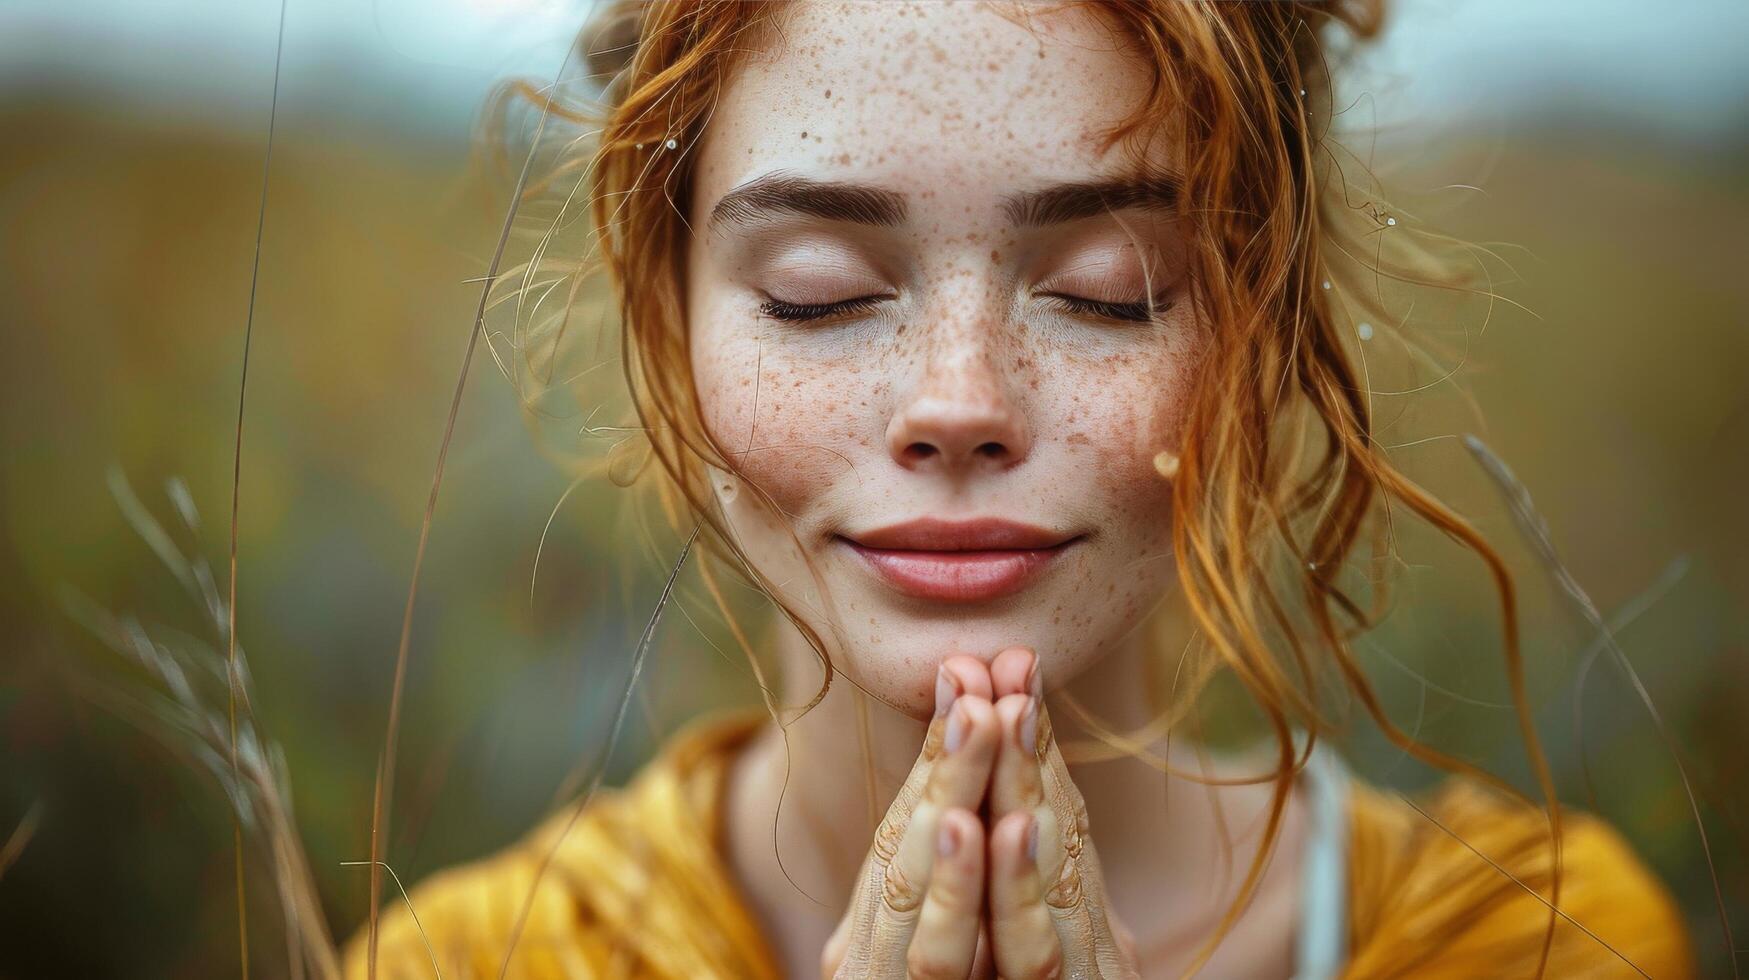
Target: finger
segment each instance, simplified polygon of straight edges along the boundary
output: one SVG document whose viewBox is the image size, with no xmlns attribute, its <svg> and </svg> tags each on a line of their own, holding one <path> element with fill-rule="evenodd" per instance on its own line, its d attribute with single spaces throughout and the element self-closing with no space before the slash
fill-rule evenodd
<svg viewBox="0 0 1749 980">
<path fill-rule="evenodd" d="M 1045 903 L 1046 889 L 1038 869 L 1039 823 L 1030 812 L 1018 811 L 996 822 L 990 841 L 990 884 L 991 938 L 995 951 L 996 974 L 1010 980 L 1035 980 L 1061 975 L 1064 954 L 1055 921 Z"/>
<path fill-rule="evenodd" d="M 982 662 L 968 655 L 955 655 L 944 661 L 938 668 L 935 684 L 935 703 L 934 712 L 917 759 L 889 808 L 889 813 L 896 808 L 907 816 L 917 802 L 936 762 L 945 754 L 948 714 L 959 698 L 966 695 L 988 701 L 990 694 L 988 670 Z"/>
<path fill-rule="evenodd" d="M 1001 736 L 994 707 L 984 698 L 967 695 L 958 698 L 947 715 L 942 755 L 935 760 L 925 784 L 919 806 L 932 805 L 941 810 L 957 806 L 975 810 L 982 804 L 996 757 Z"/>
<path fill-rule="evenodd" d="M 1016 693 L 1004 696 L 996 704 L 994 710 L 1000 735 L 997 757 L 993 768 L 990 797 L 990 815 L 992 824 L 1011 813 L 1041 806 L 1047 799 L 1038 743 L 1040 731 L 1039 718 L 1042 706 L 1034 696 Z"/>
<path fill-rule="evenodd" d="M 994 701 L 990 671 L 983 662 L 975 657 L 965 654 L 956 654 L 945 659 L 941 665 L 957 681 L 960 693 L 976 696 Z"/>
<path fill-rule="evenodd" d="M 983 663 L 970 656 L 959 655 L 949 658 L 938 667 L 935 685 L 935 709 L 918 756 L 876 830 L 873 850 L 881 862 L 891 860 L 933 773 L 936 763 L 945 755 L 949 713 L 962 694 L 987 699 L 989 688 L 988 673 Z"/>
<path fill-rule="evenodd" d="M 960 805 L 976 806 L 987 786 L 996 738 L 987 667 L 973 656 L 951 656 L 938 667 L 935 685 L 935 708 L 916 762 L 884 815 L 859 873 L 851 899 L 838 927 L 822 951 L 821 964 L 823 976 L 867 976 L 879 962 L 901 965 L 932 865 L 931 851 L 941 809 L 958 801 L 973 801 Z M 960 707 L 962 698 L 972 707 Z"/>
<path fill-rule="evenodd" d="M 1012 812 L 1037 806 L 1045 800 L 1040 765 L 1043 755 L 1040 750 L 1043 680 L 1037 657 L 1027 647 L 1014 647 L 1000 653 L 992 664 L 993 685 L 1001 692 L 996 707 L 1002 741 L 992 780 L 991 803 L 992 824 Z"/>
<path fill-rule="evenodd" d="M 929 768 L 926 782 L 913 809 L 905 814 L 898 800 L 883 821 L 852 904 L 852 937 L 843 967 L 856 976 L 881 975 L 885 969 L 903 965 L 918 923 L 926 887 L 932 875 L 941 815 L 954 808 L 973 810 L 982 804 L 999 737 L 992 705 L 980 696 L 957 697 L 947 715 L 942 753 Z"/>
<path fill-rule="evenodd" d="M 1074 782 L 1056 741 L 1051 736 L 1048 714 L 1041 705 L 1038 724 L 1043 792 L 1039 870 L 1046 884 L 1045 903 L 1057 925 L 1059 940 L 1063 943 L 1069 972 L 1088 971 L 1104 976 L 1135 976 L 1134 941 L 1118 938 L 1119 925 L 1112 911 L 1101 863 L 1093 840 L 1085 799 Z"/>
<path fill-rule="evenodd" d="M 1085 801 L 1071 777 L 1051 734 L 1048 714 L 1037 696 L 1008 694 L 995 706 L 1002 738 L 992 779 L 991 819 L 995 822 L 1030 814 L 1038 836 L 1036 870 L 1042 891 L 1041 903 L 1054 928 L 1067 972 L 1128 961 L 1128 955 L 1111 927 L 1102 870 L 1092 844 Z M 1032 680 L 1036 691 L 1040 678 L 1035 669 Z M 993 881 L 993 902 L 998 888 Z"/>
<path fill-rule="evenodd" d="M 1084 880 L 1082 891 L 1096 912 L 1095 918 L 1103 922 L 1103 911 L 1108 905 L 1103 870 L 1094 848 L 1089 816 L 1084 797 L 1074 782 L 1056 741 L 1051 736 L 1048 715 L 1041 706 L 1039 723 L 1041 764 L 1039 768 L 1045 805 L 1052 813 L 1062 849 L 1077 866 Z"/>
<path fill-rule="evenodd" d="M 895 802 L 871 851 L 876 861 L 885 864 L 882 891 L 887 897 L 888 911 L 907 911 L 923 898 L 919 887 L 928 879 L 933 862 L 935 839 L 941 814 L 953 808 L 977 809 L 985 795 L 999 739 L 993 706 L 978 696 L 963 696 L 955 700 L 946 717 L 942 754 L 931 764 L 918 800 L 900 824 L 899 801 Z M 885 841 L 894 842 L 889 854 Z"/>
<path fill-rule="evenodd" d="M 992 700 L 997 700 L 1009 694 L 1031 692 L 1037 670 L 1038 658 L 1033 650 L 1024 646 L 1016 646 L 1002 650 L 991 660 L 989 670 L 993 691 Z"/>
<path fill-rule="evenodd" d="M 877 862 L 883 860 L 882 840 L 896 839 L 897 843 L 881 872 L 880 892 L 883 898 L 877 930 L 908 936 L 915 920 L 911 913 L 923 899 L 922 887 L 929 879 L 934 860 L 937 835 L 942 814 L 955 808 L 977 809 L 985 795 L 999 740 L 994 709 L 986 700 L 972 695 L 957 698 L 947 715 L 943 754 L 932 764 L 924 787 L 903 828 L 878 835 L 873 853 Z"/>
<path fill-rule="evenodd" d="M 1091 901 L 1080 860 L 1064 846 L 1065 834 L 1051 805 L 1013 812 L 999 824 L 995 838 L 1008 845 L 1005 850 L 992 849 L 991 899 L 993 939 L 997 948 L 998 974 L 1004 977 L 1040 977 L 1061 975 L 1070 976 L 1129 976 L 1124 972 L 1100 972 L 1107 963 L 1117 966 L 1111 952 L 1116 948 L 1099 905 Z M 1026 825 L 1024 837 L 1017 828 Z"/>
<path fill-rule="evenodd" d="M 936 858 L 915 930 L 905 959 L 909 977 L 921 980 L 949 979 L 964 980 L 970 975 L 976 956 L 982 919 L 985 848 L 983 824 L 970 810 L 956 806 L 941 813 L 936 839 Z"/>
</svg>

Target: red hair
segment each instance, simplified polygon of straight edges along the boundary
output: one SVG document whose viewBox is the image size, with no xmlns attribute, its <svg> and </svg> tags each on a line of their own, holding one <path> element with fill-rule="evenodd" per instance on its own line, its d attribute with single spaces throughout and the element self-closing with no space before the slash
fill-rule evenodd
<svg viewBox="0 0 1749 980">
<path fill-rule="evenodd" d="M 1153 73 L 1145 99 L 1109 135 L 1113 145 L 1139 146 L 1169 118 L 1182 145 L 1182 214 L 1188 233 L 1189 281 L 1210 339 L 1180 444 L 1161 461 L 1173 485 L 1173 543 L 1186 609 L 1204 642 L 1186 699 L 1214 672 L 1229 670 L 1251 696 L 1277 741 L 1273 804 L 1264 840 L 1234 903 L 1197 965 L 1206 960 L 1255 890 L 1281 824 L 1293 779 L 1313 739 L 1334 729 L 1319 680 L 1332 679 L 1401 750 L 1445 770 L 1465 772 L 1518 796 L 1500 780 L 1419 742 L 1391 721 L 1349 644 L 1383 609 L 1382 582 L 1365 602 L 1342 572 L 1363 538 L 1384 555 L 1393 513 L 1403 510 L 1449 536 L 1479 558 L 1499 597 L 1506 669 L 1525 746 L 1548 809 L 1554 864 L 1549 900 L 1558 903 L 1560 812 L 1526 699 L 1513 584 L 1502 559 L 1471 524 L 1401 473 L 1374 437 L 1370 398 L 1354 361 L 1354 290 L 1333 287 L 1376 276 L 1467 289 L 1459 277 L 1360 259 L 1361 243 L 1397 221 L 1374 206 L 1355 208 L 1346 197 L 1338 154 L 1326 135 L 1332 118 L 1329 52 L 1344 41 L 1370 38 L 1381 26 L 1382 2 L 1215 3 L 1199 0 L 1086 5 L 1128 40 Z M 509 274 L 521 350 L 552 350 L 594 299 L 585 284 L 603 273 L 617 316 L 625 377 L 638 431 L 609 457 L 610 472 L 622 484 L 648 474 L 663 512 L 677 529 L 700 524 L 708 553 L 762 588 L 819 652 L 827 678 L 806 709 L 823 697 L 834 673 L 819 636 L 786 607 L 728 534 L 704 468 L 738 469 L 705 431 L 691 374 L 684 301 L 692 154 L 727 77 L 778 21 L 784 6 L 731 0 L 621 0 L 605 9 L 583 36 L 583 56 L 603 85 L 594 103 L 563 103 L 525 85 L 510 89 L 499 109 L 520 103 L 596 130 L 556 159 L 529 199 L 557 186 L 588 196 L 591 254 L 576 262 L 541 257 Z M 543 313 L 535 293 L 565 296 Z M 708 563 L 705 580 L 720 604 L 723 596 Z M 729 620 L 757 669 L 752 647 Z M 1295 728 L 1312 737 L 1296 748 Z"/>
</svg>

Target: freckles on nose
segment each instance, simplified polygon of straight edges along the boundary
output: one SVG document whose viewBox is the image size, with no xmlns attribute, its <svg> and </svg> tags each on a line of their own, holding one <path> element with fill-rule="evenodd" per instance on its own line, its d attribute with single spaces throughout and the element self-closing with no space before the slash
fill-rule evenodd
<svg viewBox="0 0 1749 980">
<path fill-rule="evenodd" d="M 1007 469 L 1024 459 L 1031 451 L 1032 433 L 1023 402 L 1017 398 L 997 352 L 986 342 L 967 343 L 959 340 L 933 345 L 924 355 L 927 359 L 919 380 L 901 401 L 887 427 L 886 440 L 890 456 L 903 467 L 958 470 L 973 466 Z M 988 337 L 993 331 L 986 327 L 974 327 Z"/>
</svg>

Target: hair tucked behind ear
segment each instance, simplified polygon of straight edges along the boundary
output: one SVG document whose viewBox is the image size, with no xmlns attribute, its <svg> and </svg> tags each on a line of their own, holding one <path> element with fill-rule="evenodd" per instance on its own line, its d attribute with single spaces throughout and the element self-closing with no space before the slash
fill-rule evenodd
<svg viewBox="0 0 1749 980">
<path fill-rule="evenodd" d="M 1548 808 L 1555 872 L 1549 900 L 1558 903 L 1560 812 L 1526 699 L 1513 586 L 1502 559 L 1470 524 L 1407 478 L 1374 438 L 1370 393 L 1356 369 L 1353 333 L 1341 327 L 1367 299 L 1363 283 L 1383 278 L 1447 289 L 1479 289 L 1415 248 L 1438 237 L 1411 231 L 1375 203 L 1356 205 L 1335 147 L 1325 137 L 1333 116 L 1329 52 L 1380 30 L 1381 2 L 1218 3 L 1197 0 L 1084 5 L 1116 28 L 1153 70 L 1147 98 L 1108 135 L 1136 152 L 1168 122 L 1183 148 L 1182 200 L 1189 241 L 1191 289 L 1210 342 L 1184 430 L 1172 479 L 1174 551 L 1187 610 L 1206 644 L 1207 666 L 1231 671 L 1256 702 L 1278 742 L 1267 834 L 1232 908 L 1192 969 L 1199 968 L 1250 901 L 1279 831 L 1294 776 L 1315 738 L 1336 728 L 1323 707 L 1332 693 L 1346 692 L 1402 751 L 1449 771 L 1465 771 L 1513 793 L 1502 781 L 1418 742 L 1389 719 L 1349 642 L 1374 625 L 1384 600 L 1383 583 L 1370 582 L 1370 609 L 1342 574 L 1363 538 L 1385 555 L 1393 513 L 1405 510 L 1454 539 L 1478 558 L 1498 593 L 1507 672 L 1523 739 Z M 613 471 L 625 483 L 657 460 L 657 499 L 674 525 L 705 521 L 716 553 L 775 595 L 726 533 L 702 464 L 735 470 L 703 428 L 690 369 L 683 302 L 691 155 L 726 79 L 784 8 L 764 3 L 620 0 L 604 9 L 579 41 L 584 60 L 601 85 L 596 112 L 560 106 L 554 112 L 599 127 L 582 149 L 556 158 L 547 184 L 587 196 L 594 239 L 592 254 L 575 264 L 542 259 L 516 272 L 518 304 L 532 286 L 567 289 L 571 301 L 517 321 L 523 350 L 539 349 L 533 337 L 565 333 L 586 277 L 605 271 L 617 311 L 630 406 L 641 432 L 623 444 Z M 1399 237 L 1398 259 L 1366 245 L 1388 227 Z M 820 653 L 829 686 L 833 672 L 818 636 L 778 603 Z M 1552 906 L 1543 957 L 1555 932 Z M 1296 728 L 1312 738 L 1296 748 Z"/>
</svg>

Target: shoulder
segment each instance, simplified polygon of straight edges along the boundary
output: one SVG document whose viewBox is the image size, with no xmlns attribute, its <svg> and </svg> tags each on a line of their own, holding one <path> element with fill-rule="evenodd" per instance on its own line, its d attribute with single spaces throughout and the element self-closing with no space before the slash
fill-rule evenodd
<svg viewBox="0 0 1749 980">
<path fill-rule="evenodd" d="M 437 872 L 413 888 L 404 900 L 386 875 L 378 932 L 377 977 L 387 980 L 443 976 L 499 976 L 516 936 L 508 977 L 584 977 L 625 973 L 656 977 L 705 975 L 728 962 L 727 974 L 760 975 L 757 969 L 738 969 L 737 957 L 758 955 L 757 933 L 745 933 L 716 850 L 717 792 L 733 748 L 752 730 L 757 718 L 738 712 L 699 720 L 672 737 L 626 788 L 600 792 L 586 807 L 562 806 L 517 842 L 486 858 Z M 362 924 L 344 947 L 344 976 L 350 980 L 367 976 L 368 932 Z"/>
<path fill-rule="evenodd" d="M 1546 812 L 1467 779 L 1453 778 L 1423 801 L 1356 784 L 1350 793 L 1350 966 L 1343 976 L 1355 979 L 1377 975 L 1470 976 L 1535 971 L 1551 926 L 1550 899 L 1557 865 Z M 1668 891 L 1616 830 L 1597 816 L 1563 808 L 1559 855 L 1559 901 L 1546 975 L 1692 977 L 1695 968 L 1680 914 Z"/>
</svg>

